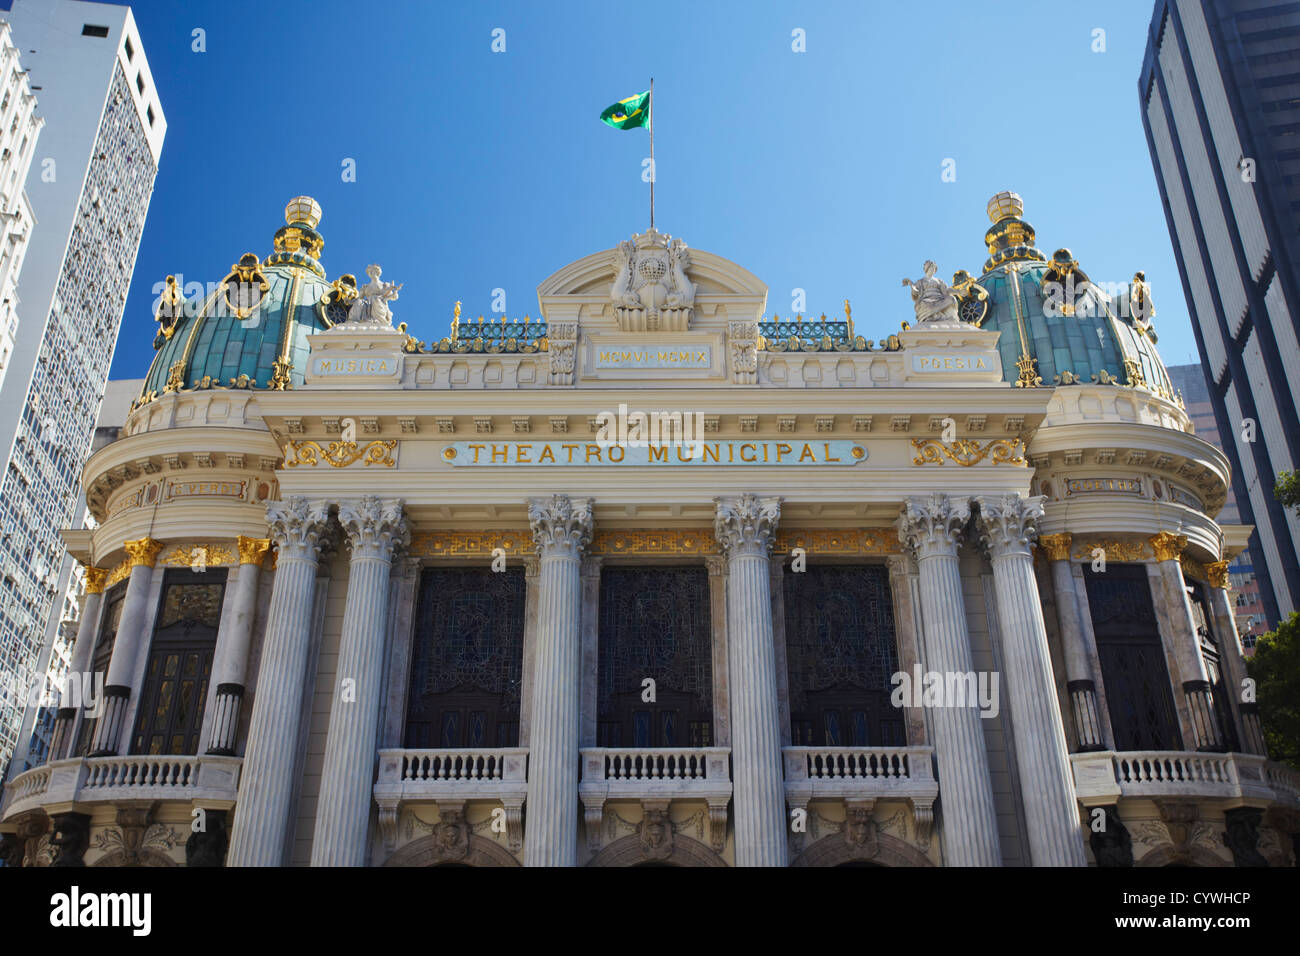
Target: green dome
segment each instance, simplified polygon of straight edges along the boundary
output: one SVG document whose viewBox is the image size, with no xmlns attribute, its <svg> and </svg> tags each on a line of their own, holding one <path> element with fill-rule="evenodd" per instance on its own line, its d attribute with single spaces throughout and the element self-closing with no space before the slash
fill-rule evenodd
<svg viewBox="0 0 1300 956">
<path fill-rule="evenodd" d="M 1155 348 L 1156 336 L 1149 323 L 1154 314 L 1142 272 L 1137 273 L 1132 284 L 1108 291 L 1093 283 L 1066 249 L 1058 249 L 1049 260 L 1034 247 L 1034 228 L 1022 220 L 1023 205 L 1014 193 L 1001 193 L 988 203 L 993 224 L 985 236 L 990 255 L 981 277 L 972 284 L 962 272 L 954 278 L 954 289 L 961 297 L 962 317 L 978 322 L 982 329 L 1002 331 L 998 344 L 1006 380 L 1015 384 L 1048 386 L 1115 382 L 1141 386 L 1174 401 L 1173 386 Z M 982 287 L 988 297 L 982 299 L 973 286 Z"/>
<path fill-rule="evenodd" d="M 303 371 L 309 354 L 308 335 L 332 326 L 331 315 L 339 319 L 337 299 L 344 302 L 355 287 L 355 279 L 345 275 L 331 284 L 317 259 L 324 243 L 316 229 L 321 208 L 307 197 L 296 197 L 286 209 L 286 225 L 275 234 L 273 254 L 262 260 L 252 253 L 245 254 L 222 281 L 203 295 L 182 302 L 174 279 L 170 276 L 156 317 L 160 327 L 154 343 L 158 351 L 145 380 L 141 403 L 166 392 L 210 388 L 291 388 L 304 382 Z"/>
</svg>

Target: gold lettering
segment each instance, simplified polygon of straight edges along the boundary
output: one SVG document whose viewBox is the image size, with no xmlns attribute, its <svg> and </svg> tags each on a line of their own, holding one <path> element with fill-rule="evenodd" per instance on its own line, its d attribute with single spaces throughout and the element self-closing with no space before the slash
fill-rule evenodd
<svg viewBox="0 0 1300 956">
<path fill-rule="evenodd" d="M 532 463 L 528 457 L 531 453 L 531 444 L 520 443 L 516 445 L 516 463 Z"/>
<path fill-rule="evenodd" d="M 652 463 L 658 461 L 667 462 L 667 447 L 662 445 L 657 446 L 653 445 L 648 445 L 649 457 L 649 462 Z"/>
<path fill-rule="evenodd" d="M 786 443 L 777 443 L 777 463 L 780 463 L 784 454 L 788 454 L 792 451 L 792 447 Z"/>
<path fill-rule="evenodd" d="M 703 445 L 702 448 L 703 453 L 702 457 L 702 461 L 706 461 L 711 456 L 714 462 L 718 462 L 719 458 L 719 450 L 717 444 L 714 443 L 710 445 Z"/>
<path fill-rule="evenodd" d="M 825 453 L 825 462 L 838 462 L 842 460 L 838 457 L 832 457 L 830 451 L 830 446 L 828 442 L 824 443 Z"/>
<path fill-rule="evenodd" d="M 543 446 L 542 452 L 537 463 L 544 463 L 548 461 L 554 464 L 555 460 L 554 455 L 549 443 Z"/>
<path fill-rule="evenodd" d="M 573 462 L 573 454 L 575 449 L 579 447 L 577 444 L 569 444 L 565 443 L 560 446 L 568 451 L 568 458 L 567 463 L 572 464 Z"/>
<path fill-rule="evenodd" d="M 625 449 L 619 445 L 611 445 L 608 449 L 609 462 L 614 463 L 620 463 L 624 460 L 625 454 Z M 614 456 L 617 452 L 617 457 Z"/>
<path fill-rule="evenodd" d="M 474 464 L 478 464 L 479 462 L 480 451 L 487 446 L 481 444 L 470 444 L 468 447 L 474 451 Z"/>
<path fill-rule="evenodd" d="M 745 443 L 740 446 L 740 454 L 742 462 L 753 462 L 756 460 L 756 456 L 746 458 L 745 453 L 746 449 L 750 449 L 752 452 L 756 452 L 756 446 L 751 443 Z"/>
<path fill-rule="evenodd" d="M 597 461 L 601 461 L 601 450 L 599 445 L 594 444 L 586 444 L 586 462 L 589 463 L 594 452 Z"/>
<path fill-rule="evenodd" d="M 816 460 L 815 455 L 812 451 L 810 446 L 808 443 L 804 443 L 802 452 L 799 458 L 799 463 L 803 462 L 805 458 L 811 459 L 815 464 Z"/>
<path fill-rule="evenodd" d="M 496 463 L 498 454 L 502 463 L 508 463 L 508 446 L 503 446 L 499 447 L 495 444 L 491 446 L 491 463 Z"/>
</svg>

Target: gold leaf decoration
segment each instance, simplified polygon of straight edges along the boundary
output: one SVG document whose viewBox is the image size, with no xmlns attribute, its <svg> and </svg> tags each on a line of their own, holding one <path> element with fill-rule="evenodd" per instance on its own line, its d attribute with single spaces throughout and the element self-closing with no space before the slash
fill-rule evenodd
<svg viewBox="0 0 1300 956">
<path fill-rule="evenodd" d="M 950 443 L 933 438 L 917 439 L 911 441 L 919 453 L 913 460 L 913 465 L 935 464 L 944 465 L 945 457 L 964 467 L 970 467 L 988 458 L 992 465 L 1001 464 L 1025 465 L 1024 447 L 1022 439 L 992 439 L 986 443 L 971 439 L 957 439 Z"/>
<path fill-rule="evenodd" d="M 331 441 L 325 446 L 314 440 L 295 441 L 291 440 L 287 443 L 284 467 L 296 467 L 300 465 L 317 466 L 323 461 L 334 468 L 346 467 L 360 461 L 365 465 L 381 465 L 392 468 L 396 465 L 390 453 L 397 447 L 397 439 L 375 440 L 363 445 L 353 441 Z"/>
</svg>

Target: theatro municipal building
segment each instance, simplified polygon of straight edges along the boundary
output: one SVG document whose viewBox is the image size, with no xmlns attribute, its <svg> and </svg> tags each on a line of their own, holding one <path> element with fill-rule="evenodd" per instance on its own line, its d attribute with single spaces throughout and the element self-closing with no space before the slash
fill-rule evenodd
<svg viewBox="0 0 1300 956">
<path fill-rule="evenodd" d="M 882 295 L 868 326 L 854 315 L 769 317 L 766 284 L 738 264 L 652 229 L 561 267 L 540 283 L 535 316 L 432 319 L 410 276 L 327 273 L 317 202 L 298 196 L 265 249 L 244 254 L 209 293 L 184 299 L 174 282 L 158 303 L 155 361 L 119 438 L 93 453 L 82 476 L 95 530 L 64 533 L 90 581 L 70 669 L 104 679 L 68 682 L 47 762 L 10 779 L 0 814 L 5 860 L 28 866 L 840 866 L 1279 866 L 1293 864 L 1300 825 L 1300 775 L 1268 759 L 1243 663 L 1226 569 L 1251 529 L 1215 522 L 1230 483 L 1227 459 L 1194 431 L 1156 351 L 1150 292 L 1140 272 L 1121 294 L 1102 292 L 1067 248 L 1041 252 L 1017 194 L 992 198 L 981 246 L 972 209 L 970 262 L 925 265 Z"/>
</svg>

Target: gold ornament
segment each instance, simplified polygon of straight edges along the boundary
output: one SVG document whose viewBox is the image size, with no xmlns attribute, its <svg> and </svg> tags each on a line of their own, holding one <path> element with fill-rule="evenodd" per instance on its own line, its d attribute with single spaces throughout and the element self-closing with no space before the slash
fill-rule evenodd
<svg viewBox="0 0 1300 956">
<path fill-rule="evenodd" d="M 239 535 L 236 540 L 240 564 L 262 564 L 270 545 L 270 540 L 266 538 L 256 538 Z"/>
<path fill-rule="evenodd" d="M 125 541 L 123 547 L 127 553 L 130 567 L 143 566 L 152 568 L 155 564 L 158 556 L 164 547 L 163 543 L 151 538 L 146 537 L 141 539 Z"/>
<path fill-rule="evenodd" d="M 1066 561 L 1070 559 L 1070 550 L 1073 538 L 1071 533 L 1040 535 L 1038 542 L 1040 547 L 1051 561 Z"/>
<path fill-rule="evenodd" d="M 1157 562 L 1177 560 L 1180 554 L 1189 545 L 1187 536 L 1162 531 L 1148 539 Z"/>
<path fill-rule="evenodd" d="M 90 566 L 86 566 L 84 570 L 85 576 L 85 590 L 87 594 L 100 594 L 104 591 L 108 570 Z"/>
<path fill-rule="evenodd" d="M 916 438 L 911 440 L 918 453 L 913 460 L 914 466 L 935 463 L 942 465 L 945 457 L 964 467 L 973 466 L 988 457 L 992 465 L 1003 464 L 1025 465 L 1023 441 L 1019 439 L 993 439 L 983 445 L 975 439 L 957 439 L 950 443 L 931 438 Z"/>
<path fill-rule="evenodd" d="M 397 439 L 375 440 L 359 447 L 357 442 L 331 441 L 326 447 L 313 440 L 297 441 L 290 440 L 287 445 L 284 467 L 296 467 L 300 465 L 317 466 L 322 459 L 332 467 L 340 468 L 348 466 L 360 460 L 365 465 L 383 465 L 390 468 L 396 465 L 390 454 L 397 444 Z"/>
</svg>

